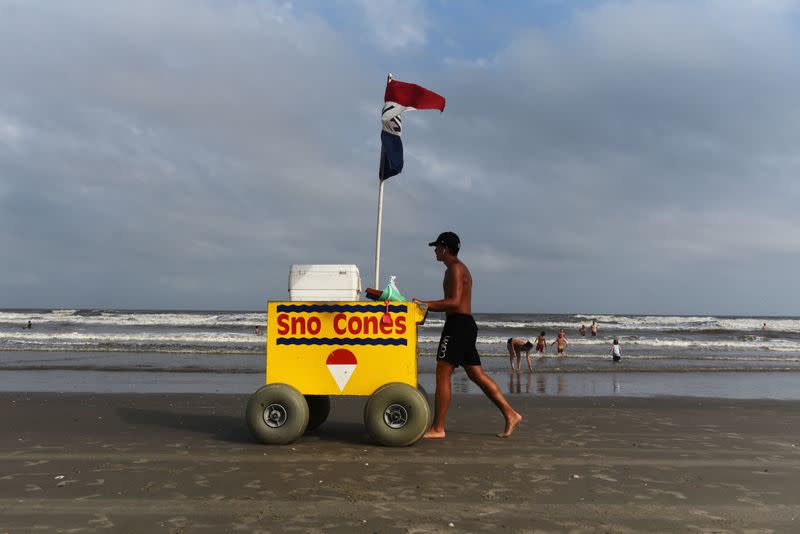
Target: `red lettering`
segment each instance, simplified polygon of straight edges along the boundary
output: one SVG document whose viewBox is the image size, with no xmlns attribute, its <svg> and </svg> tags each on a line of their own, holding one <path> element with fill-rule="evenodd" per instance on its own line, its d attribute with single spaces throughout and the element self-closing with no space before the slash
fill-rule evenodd
<svg viewBox="0 0 800 534">
<path fill-rule="evenodd" d="M 339 313 L 334 316 L 333 323 L 333 327 L 335 332 L 339 335 L 343 335 L 346 331 L 346 327 L 341 325 L 340 326 L 340 321 L 345 321 L 346 317 L 343 313 Z"/>
<path fill-rule="evenodd" d="M 407 330 L 407 318 L 404 314 L 390 315 L 391 322 L 384 323 L 381 316 L 376 315 L 364 316 L 357 315 L 349 316 L 344 313 L 338 313 L 333 316 L 332 325 L 334 331 L 338 336 L 349 335 L 404 335 Z M 322 323 L 319 317 L 313 316 L 306 319 L 302 317 L 291 317 L 291 334 L 303 334 L 318 335 L 322 329 Z M 289 327 L 286 316 L 282 315 L 278 317 L 279 325 L 279 331 L 281 335 L 286 334 Z"/>
<path fill-rule="evenodd" d="M 320 333 L 321 327 L 321 322 L 319 317 L 313 316 L 308 319 L 307 326 L 308 332 L 312 335 L 316 335 Z"/>
<path fill-rule="evenodd" d="M 359 334 L 362 329 L 362 325 L 361 321 L 359 317 L 353 316 L 348 321 L 348 329 L 351 334 Z"/>
<path fill-rule="evenodd" d="M 303 335 L 306 331 L 304 318 L 301 316 L 296 316 L 291 318 L 291 331 L 292 335 L 300 334 Z"/>
<path fill-rule="evenodd" d="M 397 317 L 395 324 L 395 333 L 402 336 L 406 331 L 406 318 L 403 314 Z"/>
<path fill-rule="evenodd" d="M 289 332 L 288 315 L 283 313 L 277 315 L 276 321 L 277 323 L 278 329 L 277 331 L 278 335 L 285 335 Z"/>
<path fill-rule="evenodd" d="M 364 324 L 364 335 L 374 334 L 378 334 L 378 326 L 379 322 L 377 316 L 369 316 L 363 318 Z"/>
</svg>

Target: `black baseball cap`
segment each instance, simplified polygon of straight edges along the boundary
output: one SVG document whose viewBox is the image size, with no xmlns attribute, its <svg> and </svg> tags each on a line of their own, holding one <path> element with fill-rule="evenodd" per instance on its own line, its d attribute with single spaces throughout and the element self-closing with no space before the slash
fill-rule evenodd
<svg viewBox="0 0 800 534">
<path fill-rule="evenodd" d="M 442 233 L 437 237 L 435 241 L 429 243 L 429 246 L 441 245 L 445 246 L 453 252 L 458 254 L 460 247 L 460 240 L 457 234 L 448 231 Z"/>
</svg>

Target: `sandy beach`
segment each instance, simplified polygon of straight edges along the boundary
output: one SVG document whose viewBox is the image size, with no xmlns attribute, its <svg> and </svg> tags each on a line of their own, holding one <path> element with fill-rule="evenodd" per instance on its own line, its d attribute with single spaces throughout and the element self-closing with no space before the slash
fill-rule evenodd
<svg viewBox="0 0 800 534">
<path fill-rule="evenodd" d="M 800 520 L 800 403 L 794 401 L 697 399 L 693 398 L 540 398 L 512 395 L 512 402 L 527 418 L 510 440 L 494 438 L 503 423 L 495 408 L 481 395 L 454 396 L 446 441 L 425 441 L 404 449 L 383 448 L 369 441 L 361 422 L 363 398 L 335 398 L 330 419 L 319 430 L 290 446 L 270 447 L 253 442 L 242 419 L 247 395 L 179 395 L 0 393 L 0 532 L 455 532 L 459 531 L 566 532 L 791 532 Z"/>
</svg>

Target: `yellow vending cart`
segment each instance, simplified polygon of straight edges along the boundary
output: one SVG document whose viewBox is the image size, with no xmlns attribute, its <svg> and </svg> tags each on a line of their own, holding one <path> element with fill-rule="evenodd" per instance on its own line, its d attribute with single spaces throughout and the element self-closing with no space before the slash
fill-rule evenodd
<svg viewBox="0 0 800 534">
<path fill-rule="evenodd" d="M 407 446 L 419 441 L 429 424 L 431 411 L 424 393 L 417 385 L 417 328 L 426 319 L 427 307 L 411 302 L 269 302 L 267 312 L 266 383 L 249 398 L 246 411 L 248 428 L 259 441 L 269 444 L 285 444 L 297 440 L 305 431 L 314 429 L 325 421 L 330 411 L 330 395 L 366 396 L 364 422 L 369 435 L 385 446 Z"/>
</svg>

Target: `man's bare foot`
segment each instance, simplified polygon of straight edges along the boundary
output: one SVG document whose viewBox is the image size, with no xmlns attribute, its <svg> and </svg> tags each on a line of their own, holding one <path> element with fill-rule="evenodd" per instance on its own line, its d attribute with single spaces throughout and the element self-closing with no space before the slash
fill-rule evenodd
<svg viewBox="0 0 800 534">
<path fill-rule="evenodd" d="M 506 427 L 504 432 L 496 435 L 501 438 L 505 438 L 510 437 L 513 432 L 516 428 L 521 422 L 523 418 L 521 414 L 514 412 L 510 419 L 506 423 Z"/>
<path fill-rule="evenodd" d="M 423 436 L 424 439 L 444 439 L 446 434 L 445 431 L 436 431 L 431 428 L 431 429 L 427 430 Z"/>
</svg>

